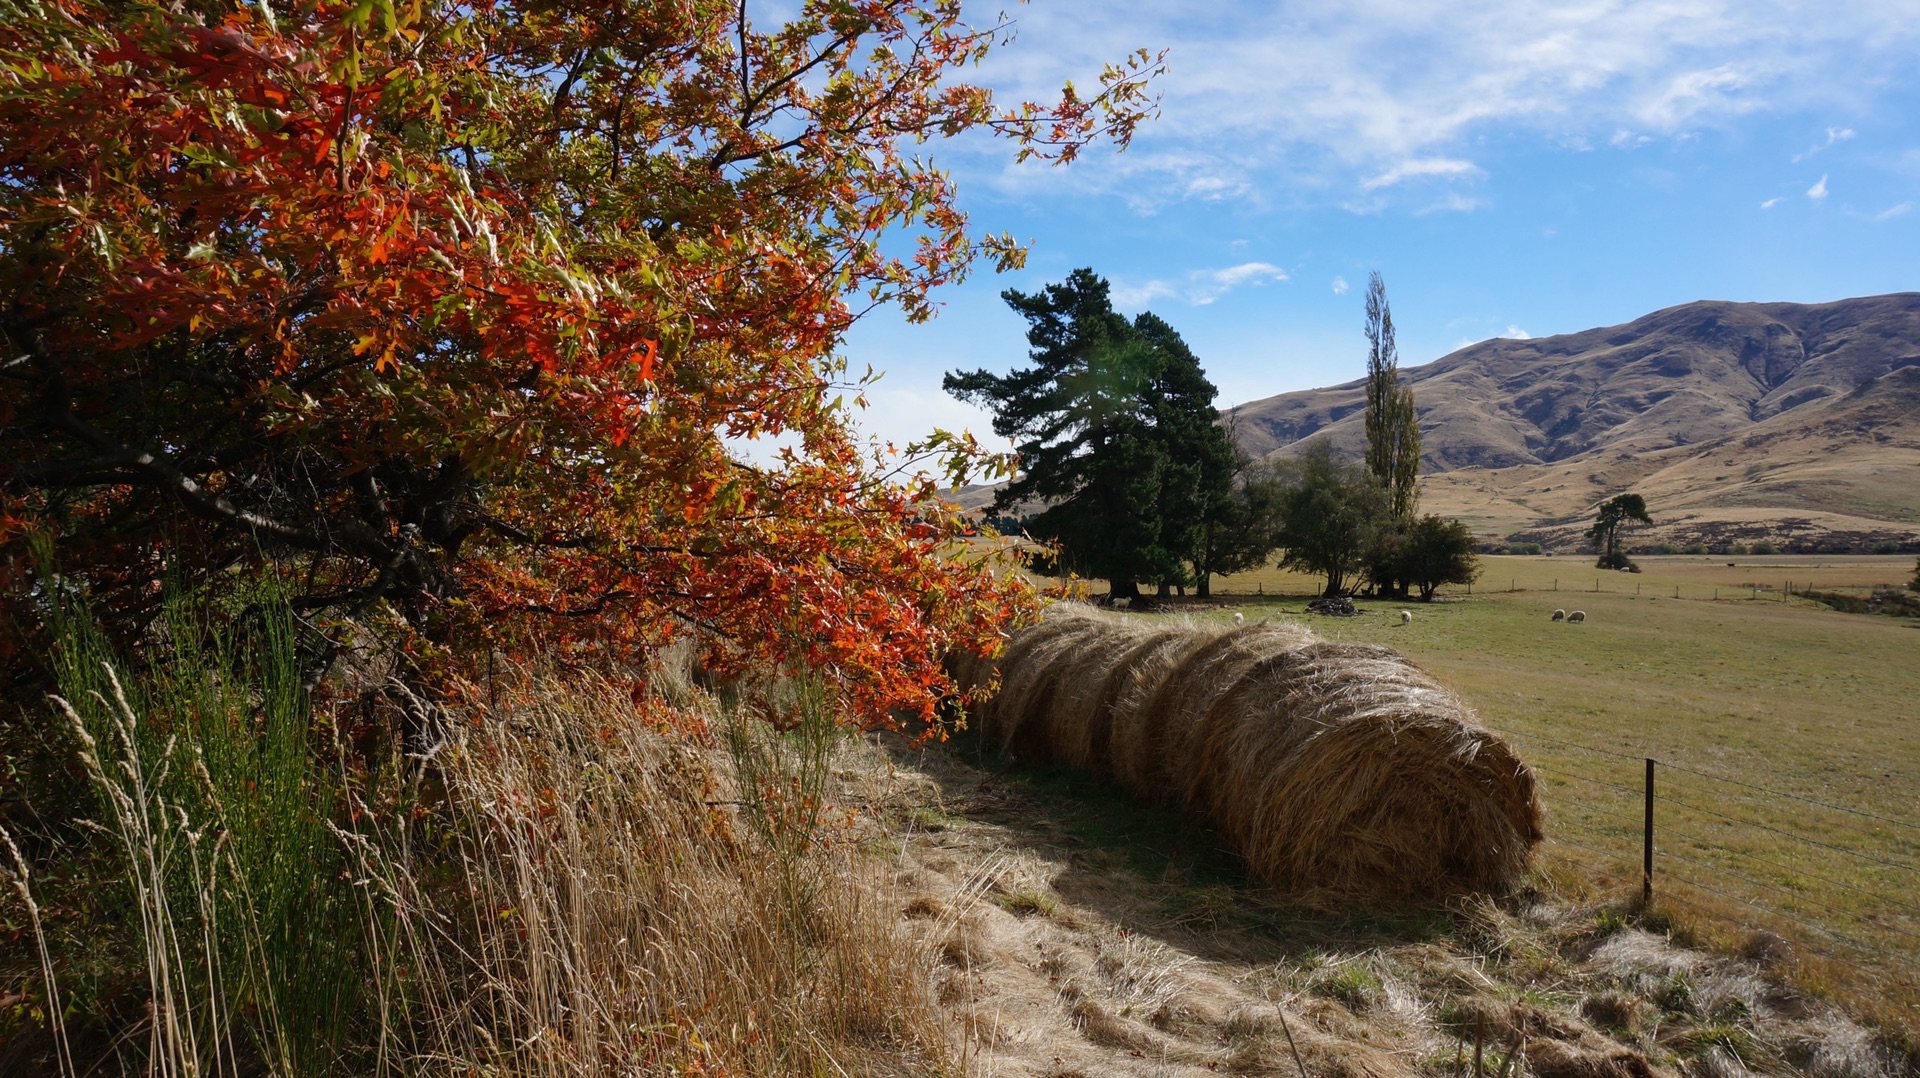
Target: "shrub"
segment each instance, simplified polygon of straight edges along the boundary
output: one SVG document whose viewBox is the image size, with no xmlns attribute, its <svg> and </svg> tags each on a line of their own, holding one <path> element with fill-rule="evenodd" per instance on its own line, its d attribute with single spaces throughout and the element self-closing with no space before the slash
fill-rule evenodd
<svg viewBox="0 0 1920 1078">
<path fill-rule="evenodd" d="M 1505 552 L 1511 555 L 1541 555 L 1544 550 L 1542 544 L 1535 542 L 1516 542 L 1508 545 Z"/>
<path fill-rule="evenodd" d="M 1871 546 L 1871 553 L 1879 555 L 1896 554 L 1900 552 L 1901 542 L 1889 539 L 1876 542 Z"/>
<path fill-rule="evenodd" d="M 1771 555 L 1779 553 L 1778 547 L 1772 542 L 1768 540 L 1761 540 L 1751 544 L 1750 553 L 1756 555 Z"/>
<path fill-rule="evenodd" d="M 1729 555 L 1745 555 L 1750 553 L 1751 551 L 1748 545 L 1740 542 L 1735 542 L 1728 547 L 1726 551 Z"/>
<path fill-rule="evenodd" d="M 1690 555 L 1703 555 L 1709 553 L 1709 549 L 1705 543 L 1697 541 L 1688 544 L 1681 548 L 1680 553 Z"/>
</svg>

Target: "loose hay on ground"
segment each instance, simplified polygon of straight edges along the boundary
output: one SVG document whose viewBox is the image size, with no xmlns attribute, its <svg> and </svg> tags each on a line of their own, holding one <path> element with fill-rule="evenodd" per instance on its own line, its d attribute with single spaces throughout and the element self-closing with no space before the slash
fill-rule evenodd
<svg viewBox="0 0 1920 1078">
<path fill-rule="evenodd" d="M 1273 623 L 1228 627 L 1146 622 L 1063 603 L 1050 608 L 1042 622 L 1015 637 L 997 666 L 1005 684 L 981 709 L 986 736 L 1025 755 L 1111 776 L 1142 798 L 1177 805 L 1222 832 L 1259 878 L 1286 891 L 1382 895 L 1427 895 L 1504 889 L 1517 881 L 1542 835 L 1534 775 L 1502 740 L 1478 725 L 1464 703 L 1391 648 L 1320 642 L 1304 627 Z"/>
</svg>

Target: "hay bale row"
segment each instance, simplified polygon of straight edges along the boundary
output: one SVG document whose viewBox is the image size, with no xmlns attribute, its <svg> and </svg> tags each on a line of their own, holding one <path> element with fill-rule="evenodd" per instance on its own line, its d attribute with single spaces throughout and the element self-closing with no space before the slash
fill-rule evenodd
<svg viewBox="0 0 1920 1078">
<path fill-rule="evenodd" d="M 1176 807 L 1222 832 L 1260 880 L 1287 891 L 1387 896 L 1420 896 L 1505 890 L 1519 879 L 1542 833 L 1534 775 L 1505 742 L 1479 725 L 1461 701 L 1391 648 L 1322 642 L 1305 628 L 1279 623 L 1208 627 L 1171 619 L 1129 618 L 1070 603 L 1052 605 L 1040 623 L 1014 636 L 997 663 L 960 655 L 952 669 L 962 684 L 979 685 L 997 673 L 1002 687 L 973 712 L 984 738 L 1026 759 L 1060 763 L 1113 780 L 1145 799 Z"/>
</svg>

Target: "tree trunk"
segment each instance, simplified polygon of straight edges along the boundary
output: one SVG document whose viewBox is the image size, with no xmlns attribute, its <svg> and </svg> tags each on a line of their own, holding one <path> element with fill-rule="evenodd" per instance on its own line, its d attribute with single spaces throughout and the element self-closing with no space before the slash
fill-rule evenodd
<svg viewBox="0 0 1920 1078">
<path fill-rule="evenodd" d="M 1162 581 L 1157 584 L 1157 589 L 1156 598 L 1163 600 L 1168 599 L 1172 597 L 1172 587 L 1170 583 L 1166 581 Z"/>
<path fill-rule="evenodd" d="M 1197 598 L 1204 599 L 1210 598 L 1210 573 L 1201 573 L 1197 579 L 1196 589 L 1195 593 Z"/>
<path fill-rule="evenodd" d="M 1137 581 L 1130 579 L 1112 579 L 1110 586 L 1110 598 L 1116 602 L 1124 599 L 1130 601 L 1139 597 L 1140 593 Z"/>
</svg>

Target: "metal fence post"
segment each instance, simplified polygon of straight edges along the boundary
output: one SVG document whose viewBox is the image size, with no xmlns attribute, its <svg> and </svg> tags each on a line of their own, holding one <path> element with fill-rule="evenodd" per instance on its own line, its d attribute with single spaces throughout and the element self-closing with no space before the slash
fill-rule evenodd
<svg viewBox="0 0 1920 1078">
<path fill-rule="evenodd" d="M 1643 852 L 1643 907 L 1650 907 L 1653 895 L 1655 777 L 1655 760 L 1649 756 L 1645 761 Z"/>
</svg>

